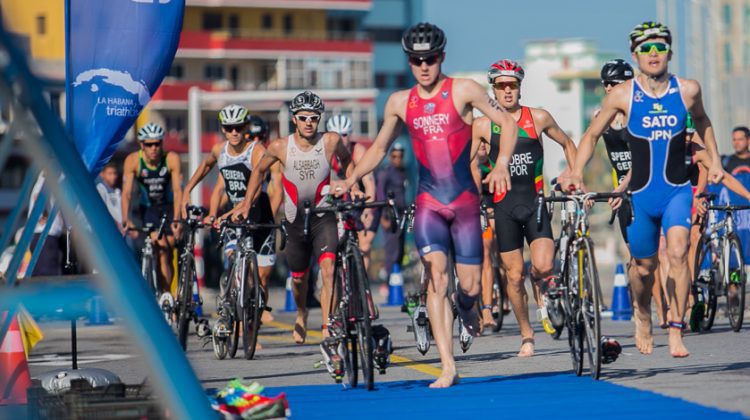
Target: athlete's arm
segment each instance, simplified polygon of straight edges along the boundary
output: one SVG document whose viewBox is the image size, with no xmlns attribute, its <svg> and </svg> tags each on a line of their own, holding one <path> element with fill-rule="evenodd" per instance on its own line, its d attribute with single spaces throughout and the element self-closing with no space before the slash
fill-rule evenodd
<svg viewBox="0 0 750 420">
<path fill-rule="evenodd" d="M 724 174 L 721 183 L 730 190 L 750 201 L 750 192 L 743 186 L 741 182 L 728 172 L 723 170 Z M 707 172 L 711 164 L 711 160 L 706 150 L 702 150 L 695 153 L 696 161 L 701 164 L 704 170 L 702 172 Z M 705 190 L 705 183 L 704 188 Z"/>
<path fill-rule="evenodd" d="M 702 100 L 702 96 L 700 84 L 694 80 L 683 80 L 682 87 L 687 98 L 688 109 L 695 124 L 696 132 L 701 138 L 712 161 L 708 171 L 708 179 L 710 183 L 719 183 L 724 174 L 719 155 L 715 137 L 711 122 L 705 110 Z"/>
<path fill-rule="evenodd" d="M 269 186 L 269 196 L 272 213 L 275 216 L 283 200 L 283 182 L 282 177 L 281 164 L 278 162 L 270 166 L 270 172 L 271 174 Z"/>
<path fill-rule="evenodd" d="M 489 119 L 485 117 L 479 117 L 472 122 L 472 151 L 475 151 L 471 158 L 474 159 L 475 155 L 480 164 L 485 164 L 490 167 L 491 157 L 489 156 L 490 148 L 486 134 L 490 132 L 490 128 Z"/>
<path fill-rule="evenodd" d="M 546 110 L 538 109 L 534 109 L 532 112 L 536 118 L 538 115 L 541 127 L 541 131 L 550 138 L 562 146 L 563 148 L 566 159 L 570 168 L 574 166 L 576 158 L 576 154 L 577 150 L 575 144 L 572 140 L 559 126 L 555 119 Z"/>
<path fill-rule="evenodd" d="M 225 186 L 224 182 L 223 177 L 219 176 L 215 185 L 212 191 L 209 204 L 209 210 L 207 215 L 203 222 L 207 224 L 211 223 L 215 220 L 218 213 L 219 208 L 221 207 L 222 197 L 225 192 Z"/>
<path fill-rule="evenodd" d="M 347 191 L 361 179 L 364 175 L 372 172 L 384 158 L 391 145 L 400 132 L 402 122 L 398 112 L 399 109 L 405 109 L 408 95 L 408 91 L 399 91 L 390 96 L 385 106 L 383 123 L 373 143 L 353 170 L 352 174 L 343 181 L 335 181 L 331 182 L 331 187 L 336 195 L 341 194 Z M 335 192 L 338 187 L 342 188 L 343 192 Z"/>
<path fill-rule="evenodd" d="M 376 197 L 376 188 L 375 177 L 372 172 L 363 176 L 361 180 L 364 187 L 364 194 L 368 201 L 374 201 Z M 360 144 L 355 144 L 352 154 L 352 160 L 355 165 L 359 162 L 367 151 L 366 147 Z M 367 212 L 371 209 L 366 209 Z"/>
<path fill-rule="evenodd" d="M 213 146 L 210 153 L 205 157 L 190 179 L 185 187 L 180 207 L 182 218 L 187 218 L 186 206 L 190 203 L 190 194 L 197 184 L 209 173 L 216 163 L 219 155 L 226 142 L 222 142 Z"/>
<path fill-rule="evenodd" d="M 603 99 L 601 108 L 598 115 L 592 121 L 578 145 L 575 161 L 570 179 L 562 185 L 564 190 L 568 190 L 572 187 L 577 190 L 582 188 L 582 178 L 583 170 L 593 154 L 596 143 L 599 138 L 619 112 L 626 112 L 624 109 L 629 99 L 630 82 L 626 82 L 618 85 L 607 95 Z"/>
<path fill-rule="evenodd" d="M 132 196 L 132 189 L 134 180 L 136 173 L 137 157 L 137 153 L 133 153 L 127 157 L 124 163 L 123 174 L 123 185 L 121 205 L 123 218 L 122 223 L 124 227 L 134 227 L 130 221 L 130 204 Z"/>
<path fill-rule="evenodd" d="M 250 157 L 251 168 L 256 168 L 264 154 L 266 150 L 264 146 L 259 142 L 253 149 L 253 151 Z M 255 197 L 252 198 L 253 202 L 257 200 L 258 196 L 260 195 L 261 189 L 259 188 L 256 193 Z M 263 177 L 261 184 L 265 179 L 267 177 Z"/>
<path fill-rule="evenodd" d="M 246 194 L 242 202 L 234 207 L 231 211 L 221 216 L 221 220 L 231 216 L 234 220 L 242 218 L 246 219 L 257 195 L 266 173 L 274 163 L 280 161 L 278 156 L 281 152 L 281 148 L 286 146 L 286 141 L 276 141 L 270 143 L 269 147 L 264 151 L 263 155 L 256 166 L 254 166 L 247 188 Z"/>
</svg>

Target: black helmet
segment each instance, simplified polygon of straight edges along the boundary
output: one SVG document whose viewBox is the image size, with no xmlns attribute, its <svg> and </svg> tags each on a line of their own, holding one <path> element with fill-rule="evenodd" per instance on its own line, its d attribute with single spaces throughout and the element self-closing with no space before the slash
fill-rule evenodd
<svg viewBox="0 0 750 420">
<path fill-rule="evenodd" d="M 671 32 L 667 26 L 659 22 L 647 21 L 635 26 L 629 35 L 630 43 L 630 51 L 633 52 L 636 46 L 647 39 L 656 38 L 665 38 L 667 44 L 672 45 L 672 39 Z"/>
<path fill-rule="evenodd" d="M 614 82 L 621 83 L 634 77 L 634 72 L 632 66 L 624 60 L 618 58 L 606 62 L 602 68 L 600 74 L 602 82 Z"/>
<path fill-rule="evenodd" d="M 293 115 L 300 111 L 311 111 L 320 114 L 324 113 L 325 107 L 323 101 L 318 95 L 310 91 L 305 91 L 295 96 L 289 106 L 289 110 Z"/>
<path fill-rule="evenodd" d="M 252 136 L 257 136 L 264 139 L 268 136 L 269 132 L 269 126 L 267 122 L 263 118 L 256 116 L 249 116 L 247 120 L 249 128 L 249 134 Z"/>
<path fill-rule="evenodd" d="M 442 53 L 445 47 L 447 40 L 444 32 L 438 27 L 430 23 L 422 22 L 411 27 L 403 34 L 402 41 L 402 47 L 405 53 L 414 56 L 428 56 L 437 53 Z"/>
</svg>

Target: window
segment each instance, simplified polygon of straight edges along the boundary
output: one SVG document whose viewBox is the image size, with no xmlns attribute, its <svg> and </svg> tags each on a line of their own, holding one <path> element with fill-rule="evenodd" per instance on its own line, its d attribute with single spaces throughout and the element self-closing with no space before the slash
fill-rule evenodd
<svg viewBox="0 0 750 420">
<path fill-rule="evenodd" d="M 360 135 L 365 136 L 369 135 L 369 111 L 367 110 L 362 110 L 359 114 L 359 131 Z"/>
<path fill-rule="evenodd" d="M 744 21 L 743 25 L 745 35 L 750 34 L 750 6 L 746 5 L 744 7 Z"/>
<path fill-rule="evenodd" d="M 376 73 L 375 76 L 375 87 L 380 89 L 388 87 L 387 86 L 387 80 L 388 78 L 386 73 Z"/>
<path fill-rule="evenodd" d="M 239 16 L 235 14 L 233 14 L 228 16 L 228 28 L 230 33 L 232 37 L 238 37 L 240 32 L 239 27 L 240 29 L 239 20 Z"/>
<path fill-rule="evenodd" d="M 283 29 L 285 34 L 291 34 L 293 31 L 293 16 L 289 14 L 285 14 L 283 18 Z"/>
<path fill-rule="evenodd" d="M 725 71 L 727 72 L 731 72 L 733 65 L 732 46 L 730 42 L 726 42 L 724 45 L 724 63 Z"/>
<path fill-rule="evenodd" d="M 732 9 L 730 4 L 725 4 L 723 8 L 723 18 L 725 26 L 727 29 L 731 28 L 732 22 Z"/>
<path fill-rule="evenodd" d="M 185 117 L 181 115 L 167 115 L 163 118 L 165 118 L 165 123 L 167 131 L 172 132 L 172 131 L 181 132 L 185 130 Z"/>
<path fill-rule="evenodd" d="M 289 59 L 287 62 L 287 84 L 286 82 L 287 88 L 294 89 L 300 88 L 304 87 L 304 65 L 302 59 Z"/>
<path fill-rule="evenodd" d="M 208 116 L 204 116 L 203 120 L 203 124 L 202 131 L 205 133 L 215 133 L 220 132 L 219 122 L 214 113 L 213 113 Z"/>
<path fill-rule="evenodd" d="M 202 15 L 202 30 L 217 30 L 223 28 L 223 23 L 222 14 L 218 13 L 207 12 Z"/>
<path fill-rule="evenodd" d="M 743 56 L 744 62 L 743 62 L 745 70 L 750 69 L 750 44 L 746 40 L 743 45 Z"/>
<path fill-rule="evenodd" d="M 558 90 L 561 92 L 569 92 L 571 89 L 571 84 L 570 80 L 560 80 L 558 84 Z"/>
<path fill-rule="evenodd" d="M 267 13 L 261 16 L 261 28 L 265 30 L 267 30 L 272 29 L 273 25 L 273 17 L 271 14 Z"/>
<path fill-rule="evenodd" d="M 396 77 L 397 88 L 404 88 L 408 87 L 409 79 L 408 80 L 408 75 L 404 73 L 400 73 Z"/>
<path fill-rule="evenodd" d="M 207 64 L 204 68 L 204 79 L 213 80 L 220 80 L 224 78 L 224 69 L 222 65 L 216 64 Z"/>
<path fill-rule="evenodd" d="M 375 42 L 387 42 L 400 43 L 403 33 L 403 29 L 393 28 L 372 28 L 368 31 Z"/>
<path fill-rule="evenodd" d="M 38 15 L 36 18 L 36 24 L 37 34 L 40 35 L 45 35 L 47 31 L 46 30 L 46 16 L 44 15 Z"/>
<path fill-rule="evenodd" d="M 176 79 L 182 79 L 184 76 L 184 68 L 182 64 L 177 63 L 173 63 L 169 70 L 167 77 L 172 77 Z"/>
<path fill-rule="evenodd" d="M 367 61 L 358 61 L 351 61 L 351 88 L 366 88 L 371 86 L 370 73 L 370 63 Z"/>
</svg>

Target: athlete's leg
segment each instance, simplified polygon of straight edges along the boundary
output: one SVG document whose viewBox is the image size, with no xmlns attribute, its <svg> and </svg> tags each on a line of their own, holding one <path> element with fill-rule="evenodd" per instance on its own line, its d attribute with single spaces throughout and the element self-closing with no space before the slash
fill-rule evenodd
<svg viewBox="0 0 750 420">
<path fill-rule="evenodd" d="M 432 332 L 440 356 L 442 372 L 436 381 L 430 384 L 430 388 L 443 388 L 451 386 L 457 382 L 458 378 L 453 351 L 453 311 L 447 295 L 449 277 L 447 273 L 447 256 L 443 251 L 428 253 L 421 258 L 427 278 L 427 309 L 432 328 Z"/>
<path fill-rule="evenodd" d="M 669 268 L 669 260 L 666 249 L 666 238 L 662 234 L 659 241 L 658 260 L 659 266 L 655 273 L 655 280 L 652 289 L 652 294 L 654 301 L 660 327 L 666 325 L 668 305 L 664 295 L 667 275 Z"/>
<path fill-rule="evenodd" d="M 633 303 L 635 327 L 635 340 L 636 346 L 642 354 L 651 354 L 653 350 L 653 343 L 651 313 L 651 295 L 653 288 L 655 274 L 658 264 L 658 260 L 656 254 L 652 257 L 648 258 L 634 258 L 632 261 L 631 276 L 631 291 L 633 295 Z"/>
<path fill-rule="evenodd" d="M 327 324 L 331 305 L 334 271 L 334 266 L 338 241 L 338 231 L 335 217 L 329 213 L 314 222 L 311 227 L 312 239 L 312 248 L 316 255 L 320 271 L 322 283 L 321 296 L 320 300 L 321 306 L 323 336 L 328 337 Z"/>
<path fill-rule="evenodd" d="M 159 277 L 159 281 L 163 292 L 170 292 L 173 275 L 172 262 L 173 248 L 169 246 L 166 235 L 160 241 L 157 237 L 156 233 L 151 233 L 154 246 L 154 253 L 159 262 L 159 270 L 157 274 L 162 274 Z"/>
<path fill-rule="evenodd" d="M 690 287 L 690 272 L 687 266 L 688 243 L 689 231 L 685 226 L 673 226 L 667 232 L 667 253 L 670 265 L 666 283 L 667 298 L 669 303 L 669 313 L 670 321 L 674 323 L 683 323 Z M 669 343 L 670 351 L 673 357 L 687 357 L 689 353 L 682 340 L 682 330 L 678 328 L 669 328 Z"/>
<path fill-rule="evenodd" d="M 326 325 L 328 321 L 329 314 L 332 296 L 334 266 L 335 256 L 331 253 L 326 253 L 319 260 L 319 264 L 323 286 L 321 290 L 321 296 L 320 300 L 321 306 L 323 333 L 324 338 L 328 336 L 328 331 Z"/>
<path fill-rule="evenodd" d="M 298 344 L 304 344 L 306 337 L 306 332 L 308 313 L 306 306 L 307 298 L 309 269 L 305 269 L 304 271 L 298 272 L 291 272 L 292 280 L 292 290 L 297 309 L 297 313 L 293 335 L 294 341 Z"/>
<path fill-rule="evenodd" d="M 494 275 L 491 263 L 492 242 L 493 240 L 492 230 L 489 226 L 482 235 L 483 241 L 483 254 L 481 278 L 482 298 L 482 313 L 483 327 L 493 327 L 497 325 L 492 316 L 492 299 Z"/>
<path fill-rule="evenodd" d="M 522 250 L 519 249 L 500 253 L 501 262 L 504 269 L 508 285 L 507 290 L 512 309 L 515 315 L 519 325 L 522 340 L 522 344 L 517 356 L 521 357 L 531 357 L 534 353 L 534 333 L 529 320 L 528 309 L 528 295 L 524 283 L 525 277 L 523 271 L 524 264 Z"/>
<path fill-rule="evenodd" d="M 371 247 L 376 233 L 366 229 L 364 229 L 358 232 L 358 237 L 359 247 L 362 253 L 366 272 L 369 268 Z"/>
</svg>

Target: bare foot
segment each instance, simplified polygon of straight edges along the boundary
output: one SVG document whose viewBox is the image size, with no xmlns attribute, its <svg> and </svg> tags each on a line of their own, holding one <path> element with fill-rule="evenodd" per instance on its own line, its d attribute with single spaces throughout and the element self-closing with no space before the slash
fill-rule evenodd
<svg viewBox="0 0 750 420">
<path fill-rule="evenodd" d="M 274 321 L 274 318 L 271 312 L 265 311 L 264 310 L 261 316 L 261 323 L 262 323 L 266 324 Z"/>
<path fill-rule="evenodd" d="M 294 341 L 298 344 L 304 344 L 306 337 L 306 327 L 308 315 L 307 311 L 302 312 L 298 311 L 294 329 L 293 334 Z"/>
<path fill-rule="evenodd" d="M 682 329 L 678 327 L 670 326 L 669 331 L 669 337 L 668 341 L 671 355 L 675 358 L 683 358 L 689 356 L 689 352 L 685 346 L 684 346 L 682 334 Z"/>
<path fill-rule="evenodd" d="M 261 350 L 262 350 L 263 347 L 262 346 L 260 342 L 256 342 L 256 346 L 255 347 L 256 351 Z"/>
<path fill-rule="evenodd" d="M 437 389 L 442 388 L 447 388 L 451 386 L 459 383 L 460 379 L 458 375 L 455 371 L 449 371 L 447 372 L 444 370 L 438 379 L 429 385 L 429 388 Z"/>
<path fill-rule="evenodd" d="M 517 355 L 519 357 L 532 357 L 534 354 L 535 346 L 534 348 L 535 342 L 533 338 L 523 338 L 522 343 L 520 350 Z"/>
<path fill-rule="evenodd" d="M 648 355 L 652 354 L 653 350 L 652 321 L 650 313 L 641 315 L 639 310 L 636 310 L 634 314 L 635 328 L 635 332 L 634 337 L 636 346 L 641 354 Z"/>
<path fill-rule="evenodd" d="M 490 309 L 483 309 L 482 312 L 482 331 L 486 328 L 493 328 L 497 326 L 497 324 L 492 316 L 492 313 Z"/>
</svg>

